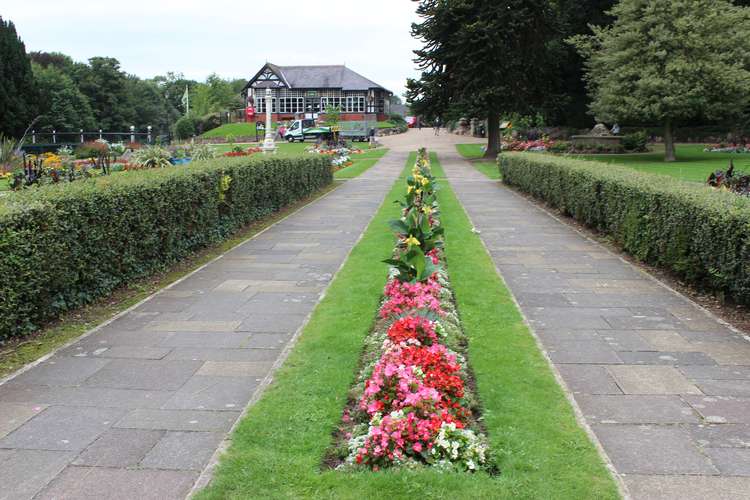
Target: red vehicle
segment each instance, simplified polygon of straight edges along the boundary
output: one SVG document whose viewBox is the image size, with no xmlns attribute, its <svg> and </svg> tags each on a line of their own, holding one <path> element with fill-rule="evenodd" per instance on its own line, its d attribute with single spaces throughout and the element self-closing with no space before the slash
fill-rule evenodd
<svg viewBox="0 0 750 500">
<path fill-rule="evenodd" d="M 405 119 L 406 123 L 409 128 L 413 128 L 417 126 L 417 117 L 413 116 L 406 116 Z"/>
</svg>

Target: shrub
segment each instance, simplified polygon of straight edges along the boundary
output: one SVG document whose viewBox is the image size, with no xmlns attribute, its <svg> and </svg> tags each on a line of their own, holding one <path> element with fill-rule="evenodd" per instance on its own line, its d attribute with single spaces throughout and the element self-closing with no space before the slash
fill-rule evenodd
<svg viewBox="0 0 750 500">
<path fill-rule="evenodd" d="M 626 251 L 642 261 L 668 269 L 692 283 L 739 303 L 750 304 L 750 199 L 668 177 L 636 172 L 628 168 L 607 164 L 566 158 L 525 154 L 502 154 L 499 159 L 504 182 L 547 202 L 583 223 L 611 237 Z"/>
<path fill-rule="evenodd" d="M 106 295 L 121 285 L 163 269 L 198 249 L 221 240 L 240 227 L 309 195 L 333 181 L 328 157 L 310 156 L 288 158 L 226 158 L 193 163 L 184 167 L 126 172 L 103 178 L 50 186 L 5 195 L 0 205 L 0 339 L 34 330 L 42 322 L 56 317 L 61 313 Z"/>
<path fill-rule="evenodd" d="M 558 154 L 562 153 L 566 153 L 570 152 L 572 147 L 570 142 L 564 141 L 553 142 L 547 149 L 549 152 Z"/>
<path fill-rule="evenodd" d="M 169 150 L 160 146 L 153 145 L 155 146 L 147 146 L 134 152 L 131 157 L 131 163 L 138 168 L 163 168 L 171 166 L 170 159 L 172 155 Z"/>
<path fill-rule="evenodd" d="M 76 147 L 75 152 L 75 158 L 82 159 L 97 158 L 109 152 L 109 144 L 105 141 L 89 141 L 91 142 L 86 142 Z"/>
<path fill-rule="evenodd" d="M 624 135 L 622 139 L 622 145 L 625 150 L 631 152 L 643 152 L 647 151 L 647 147 L 648 137 L 646 131 L 642 130 L 630 134 Z"/>
<path fill-rule="evenodd" d="M 196 122 L 194 118 L 190 116 L 182 116 L 175 124 L 175 134 L 178 139 L 182 140 L 190 138 L 196 134 Z"/>
<path fill-rule="evenodd" d="M 215 112 L 216 113 L 210 113 L 203 116 L 198 120 L 196 125 L 198 134 L 201 134 L 210 130 L 217 128 L 222 125 L 221 117 L 219 113 Z"/>
</svg>

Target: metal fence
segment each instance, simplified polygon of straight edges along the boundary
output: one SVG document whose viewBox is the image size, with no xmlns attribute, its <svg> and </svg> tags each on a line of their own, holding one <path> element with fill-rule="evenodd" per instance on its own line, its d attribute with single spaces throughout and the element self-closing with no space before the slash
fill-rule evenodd
<svg viewBox="0 0 750 500">
<path fill-rule="evenodd" d="M 21 149 L 28 153 L 37 153 L 55 151 L 61 147 L 66 146 L 75 147 L 81 144 L 92 141 L 103 140 L 113 143 L 160 144 L 169 144 L 171 140 L 171 135 L 155 135 L 149 125 L 146 132 L 136 132 L 133 126 L 129 132 L 106 132 L 102 130 L 91 132 L 80 130 L 76 132 L 66 132 L 48 131 L 38 132 L 33 130 L 26 137 Z"/>
</svg>

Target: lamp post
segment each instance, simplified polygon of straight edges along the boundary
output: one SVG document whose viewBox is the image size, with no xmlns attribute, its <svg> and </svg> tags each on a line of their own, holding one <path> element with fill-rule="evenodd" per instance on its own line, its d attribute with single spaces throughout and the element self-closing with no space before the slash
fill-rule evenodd
<svg viewBox="0 0 750 500">
<path fill-rule="evenodd" d="M 274 141 L 272 127 L 272 92 L 270 88 L 267 88 L 265 97 L 266 111 L 266 116 L 265 137 L 262 149 L 264 154 L 275 153 L 277 148 Z"/>
</svg>

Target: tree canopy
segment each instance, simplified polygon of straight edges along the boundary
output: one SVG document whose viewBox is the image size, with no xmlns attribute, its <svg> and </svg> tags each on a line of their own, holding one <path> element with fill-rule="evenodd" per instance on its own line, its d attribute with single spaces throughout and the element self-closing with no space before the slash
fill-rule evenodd
<svg viewBox="0 0 750 500">
<path fill-rule="evenodd" d="M 26 55 L 25 46 L 17 34 L 14 23 L 3 20 L 0 16 L 0 133 L 12 136 L 19 137 L 34 118 L 37 111 L 37 94 L 30 62 Z"/>
<path fill-rule="evenodd" d="M 599 119 L 611 122 L 620 121 L 661 122 L 663 126 L 667 161 L 675 160 L 673 128 L 686 120 L 739 118 L 750 100 L 750 11 L 725 0 L 661 0 L 657 2 L 640 0 L 623 0 L 610 11 L 615 20 L 611 26 L 595 28 L 593 35 L 573 37 L 572 41 L 586 61 L 586 75 L 592 99 L 591 110 Z"/>
<path fill-rule="evenodd" d="M 412 25 L 412 34 L 423 42 L 423 47 L 415 52 L 421 78 L 407 81 L 407 99 L 414 113 L 429 118 L 457 119 L 461 115 L 488 119 L 488 142 L 486 156 L 494 157 L 499 151 L 499 120 L 501 114 L 514 112 L 529 114 L 553 105 L 555 101 L 555 86 L 550 76 L 555 74 L 562 46 L 559 42 L 560 24 L 552 4 L 547 0 L 500 0 L 489 2 L 482 0 L 420 0 L 417 11 L 423 21 Z"/>
</svg>

